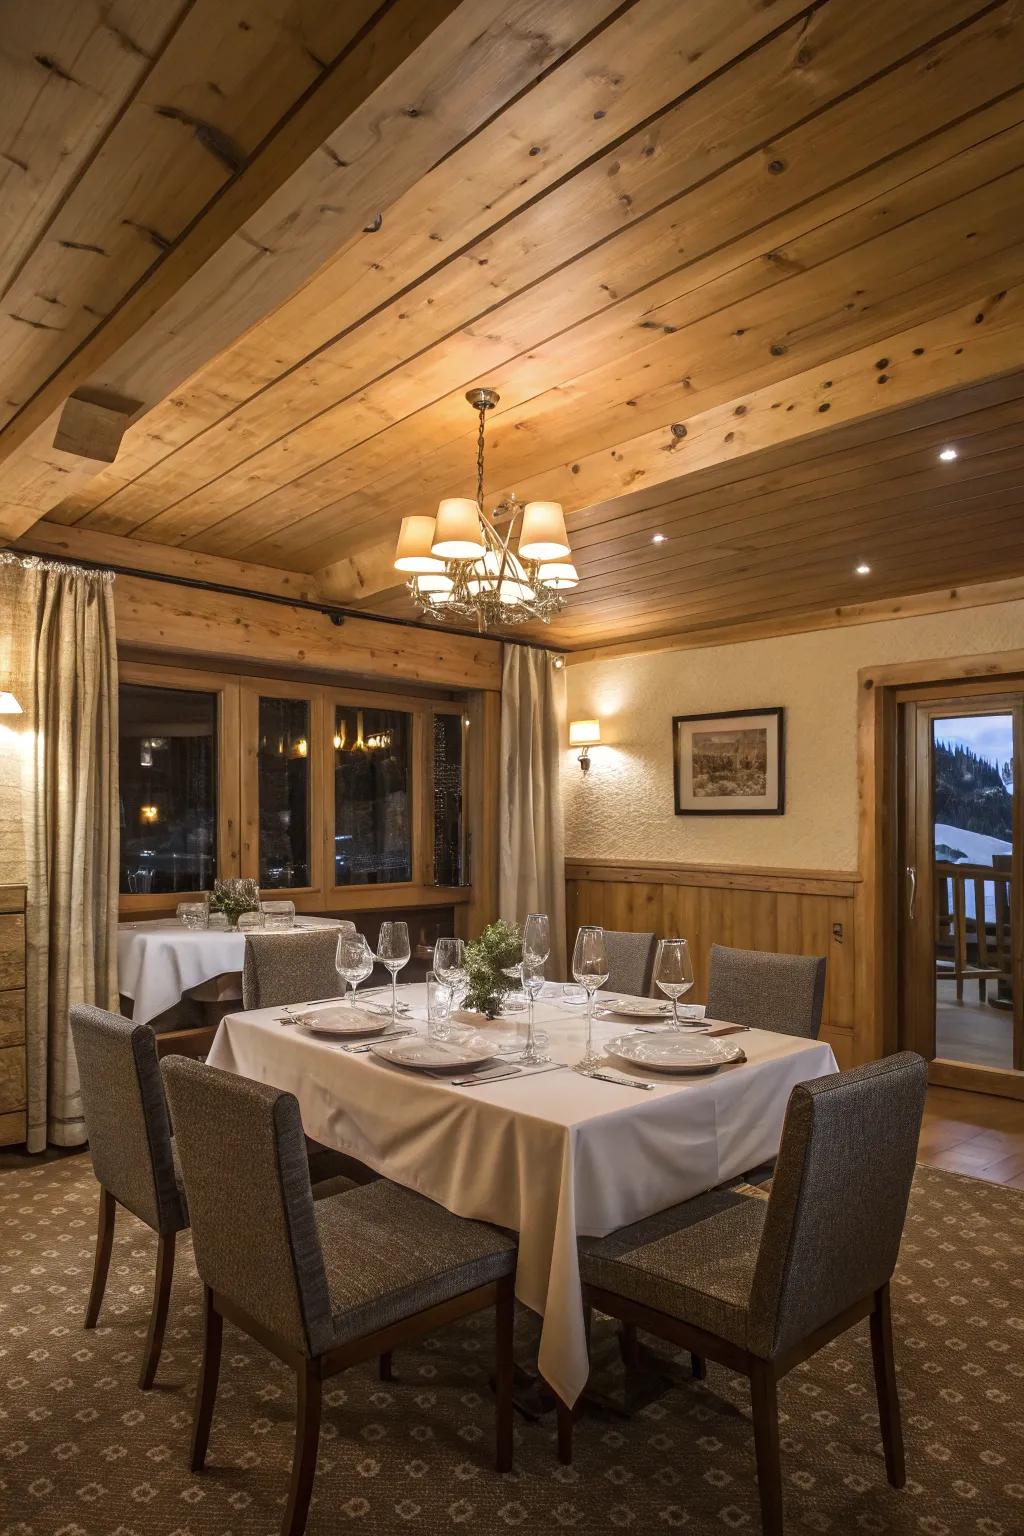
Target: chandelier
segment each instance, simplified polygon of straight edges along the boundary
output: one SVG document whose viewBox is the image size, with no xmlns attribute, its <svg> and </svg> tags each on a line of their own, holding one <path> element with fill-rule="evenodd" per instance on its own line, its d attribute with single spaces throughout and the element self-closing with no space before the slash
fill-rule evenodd
<svg viewBox="0 0 1024 1536">
<path fill-rule="evenodd" d="M 468 498 L 443 498 L 435 516 L 411 516 L 403 519 L 393 568 L 409 575 L 408 590 L 420 611 L 439 620 L 474 618 L 480 631 L 492 625 L 510 625 L 534 620 L 546 623 L 565 605 L 566 593 L 578 585 L 578 576 L 571 559 L 561 504 L 548 501 L 519 502 L 514 493 L 493 508 L 490 518 L 484 511 L 484 441 L 486 413 L 497 405 L 500 397 L 492 388 L 468 390 L 466 398 L 478 414 L 476 502 Z M 495 524 L 499 517 L 507 527 L 503 536 Z M 518 549 L 511 548 L 518 531 Z"/>
</svg>

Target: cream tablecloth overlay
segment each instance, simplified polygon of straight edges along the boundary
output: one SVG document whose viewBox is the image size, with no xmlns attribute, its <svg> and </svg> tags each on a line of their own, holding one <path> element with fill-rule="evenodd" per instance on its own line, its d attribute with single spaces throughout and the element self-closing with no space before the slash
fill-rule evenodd
<svg viewBox="0 0 1024 1536">
<path fill-rule="evenodd" d="M 218 994 L 224 1000 L 241 996 L 241 975 L 244 959 L 245 934 L 237 931 L 189 930 L 174 918 L 123 923 L 118 927 L 118 992 L 134 1000 L 133 1022 L 148 1022 L 172 1007 L 185 994 L 221 976 L 234 978 Z M 338 925 L 334 919 L 302 918 L 301 928 Z"/>
<path fill-rule="evenodd" d="M 208 1058 L 212 1065 L 292 1091 L 299 1101 L 305 1133 L 440 1203 L 454 1213 L 511 1228 L 520 1233 L 515 1293 L 543 1318 L 538 1366 L 565 1402 L 573 1403 L 586 1383 L 588 1368 L 577 1254 L 577 1234 L 601 1236 L 743 1173 L 777 1153 L 789 1092 L 795 1084 L 837 1070 L 828 1044 L 754 1030 L 739 1037 L 749 1061 L 703 1078 L 660 1078 L 653 1093 L 594 1080 L 564 1069 L 467 1088 L 358 1055 L 279 1023 L 280 1009 L 225 1015 Z M 583 1053 L 583 1021 L 577 1009 L 540 1002 L 536 1022 L 550 1034 L 550 1054 L 571 1063 Z M 627 1022 L 594 1022 L 598 1043 L 629 1029 Z M 402 988 L 416 1018 L 423 1016 L 423 987 Z"/>
</svg>

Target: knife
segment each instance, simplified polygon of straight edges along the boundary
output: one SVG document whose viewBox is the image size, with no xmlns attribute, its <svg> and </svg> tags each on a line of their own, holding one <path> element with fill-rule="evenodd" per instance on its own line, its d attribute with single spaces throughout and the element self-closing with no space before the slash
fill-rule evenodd
<svg viewBox="0 0 1024 1536">
<path fill-rule="evenodd" d="M 656 1085 L 650 1082 L 629 1078 L 624 1075 L 620 1077 L 604 1071 L 592 1070 L 585 1075 L 620 1086 L 626 1086 L 648 1091 L 653 1090 Z"/>
</svg>

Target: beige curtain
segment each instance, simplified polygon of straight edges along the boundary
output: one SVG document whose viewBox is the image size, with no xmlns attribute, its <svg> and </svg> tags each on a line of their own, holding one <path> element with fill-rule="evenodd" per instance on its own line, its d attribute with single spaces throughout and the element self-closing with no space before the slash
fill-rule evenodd
<svg viewBox="0 0 1024 1536">
<path fill-rule="evenodd" d="M 116 955 L 119 832 L 117 757 L 117 668 L 111 575 L 8 554 L 0 556 L 0 595 L 10 634 L 11 669 L 22 708 L 21 818 L 24 836 L 28 961 L 26 988 L 29 1151 L 42 1151 L 48 1141 L 65 1147 L 86 1141 L 77 1072 L 68 1025 L 68 1007 L 81 1001 L 117 1008 Z"/>
<path fill-rule="evenodd" d="M 555 980 L 566 977 L 564 842 L 560 779 L 565 713 L 564 670 L 556 669 L 550 652 L 509 643 L 504 651 L 500 745 L 499 912 L 508 921 L 522 921 L 529 912 L 547 912 L 551 923 L 552 952 L 546 973 Z"/>
</svg>

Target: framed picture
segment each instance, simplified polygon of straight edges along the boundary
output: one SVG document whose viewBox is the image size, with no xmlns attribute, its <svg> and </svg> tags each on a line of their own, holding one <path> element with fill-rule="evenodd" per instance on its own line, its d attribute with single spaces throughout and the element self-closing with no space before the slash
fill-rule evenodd
<svg viewBox="0 0 1024 1536">
<path fill-rule="evenodd" d="M 673 716 L 675 811 L 677 815 L 779 815 L 784 813 L 784 752 L 783 711 L 781 707 L 690 716 Z"/>
</svg>

